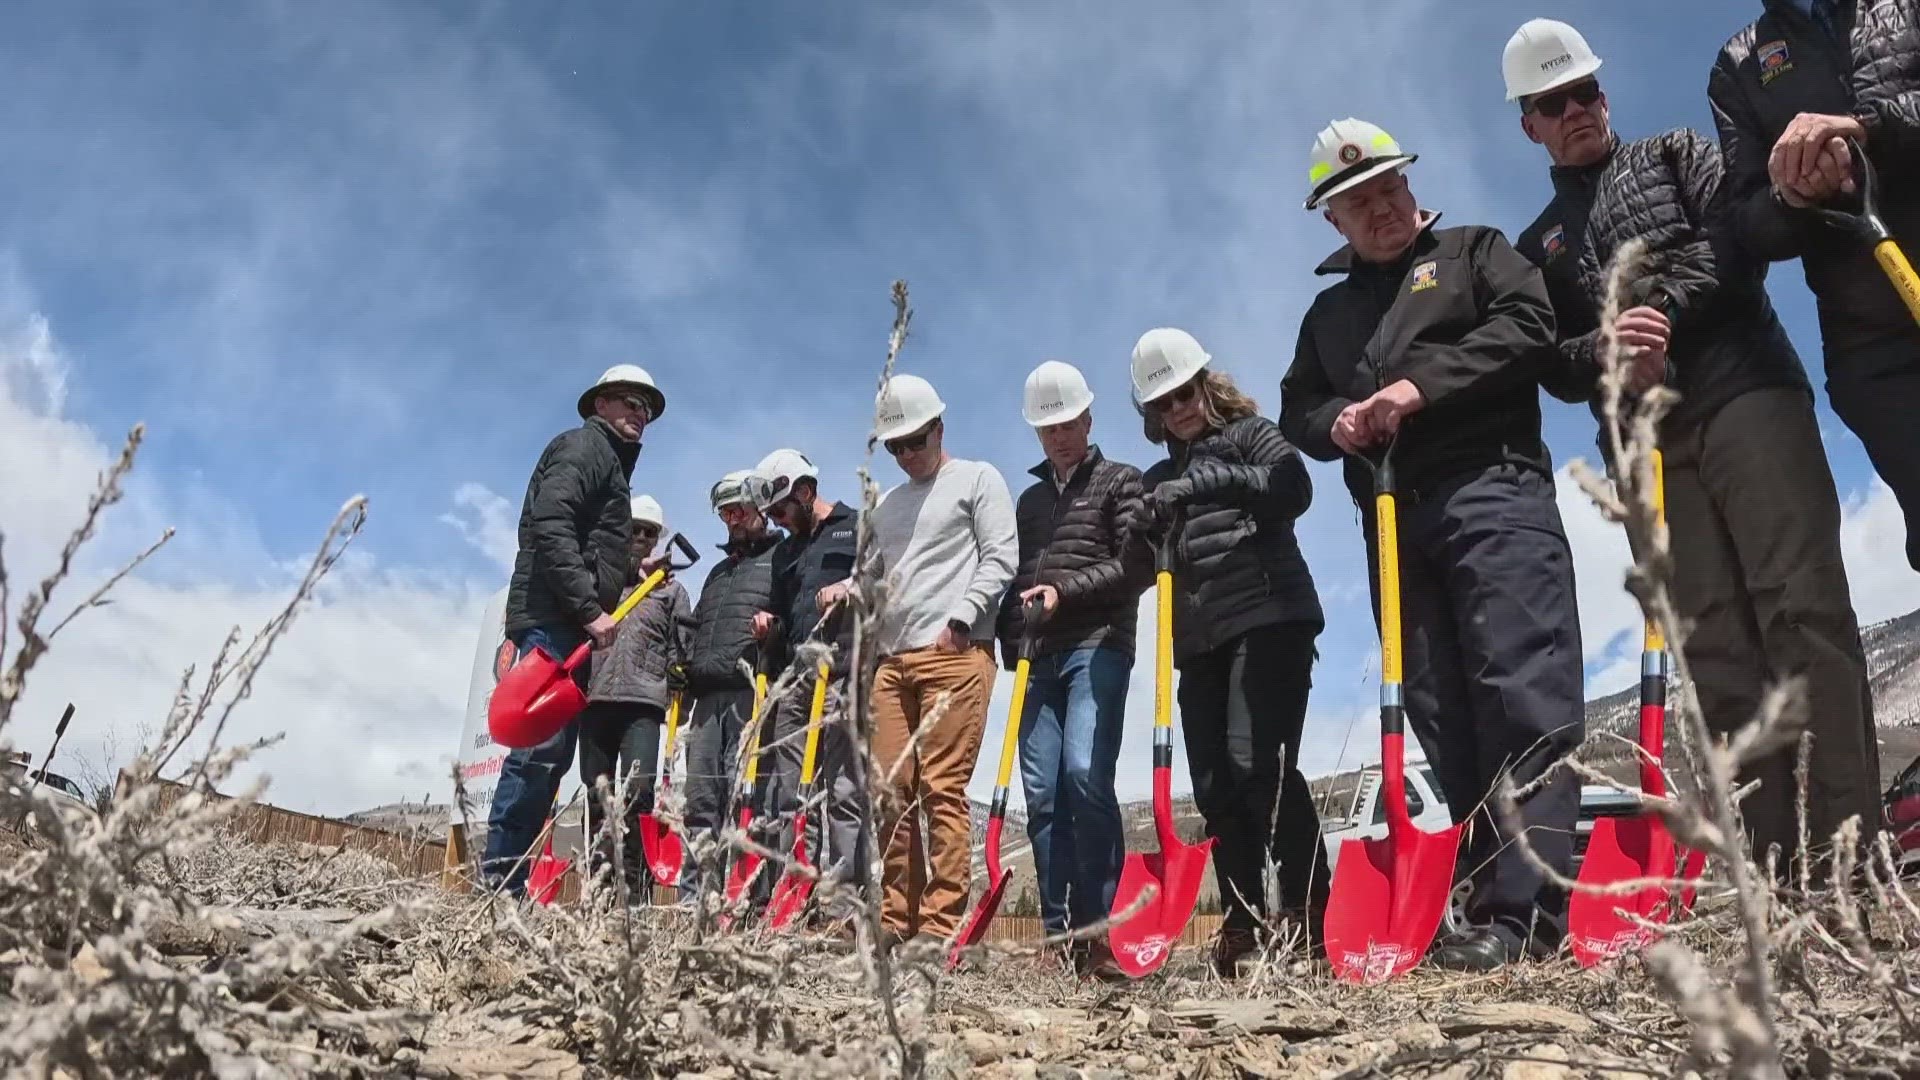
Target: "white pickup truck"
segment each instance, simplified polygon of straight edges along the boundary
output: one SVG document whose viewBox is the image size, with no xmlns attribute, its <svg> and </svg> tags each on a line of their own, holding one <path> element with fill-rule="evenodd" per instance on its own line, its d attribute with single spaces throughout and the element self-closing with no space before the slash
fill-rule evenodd
<svg viewBox="0 0 1920 1080">
<path fill-rule="evenodd" d="M 1345 816 L 1324 818 L 1321 837 L 1327 848 L 1330 865 L 1337 863 L 1343 841 L 1350 839 L 1376 839 L 1387 835 L 1386 804 L 1380 797 L 1383 781 L 1379 764 L 1362 768 Z M 1430 765 L 1423 759 L 1409 759 L 1406 764 L 1406 783 L 1409 814 L 1417 828 L 1437 832 L 1453 822 Z M 1602 816 L 1626 816 L 1635 813 L 1638 804 L 1633 797 L 1605 786 L 1589 785 L 1582 787 L 1580 810 L 1574 842 L 1574 874 L 1578 871 L 1594 821 Z M 1473 887 L 1471 880 L 1464 880 L 1466 865 L 1456 866 L 1456 882 L 1442 929 L 1445 933 L 1465 928 L 1464 907 Z"/>
</svg>

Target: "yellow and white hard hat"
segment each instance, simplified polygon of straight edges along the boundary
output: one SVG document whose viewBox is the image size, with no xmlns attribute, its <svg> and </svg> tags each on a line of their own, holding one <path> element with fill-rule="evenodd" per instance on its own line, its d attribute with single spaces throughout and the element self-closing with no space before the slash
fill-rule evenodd
<svg viewBox="0 0 1920 1080">
<path fill-rule="evenodd" d="M 1401 171 L 1418 159 L 1417 155 L 1403 153 L 1397 141 L 1376 125 L 1352 117 L 1335 121 L 1318 133 L 1312 149 L 1309 173 L 1310 192 L 1304 206 L 1307 210 L 1315 209 L 1328 198 L 1390 170 Z"/>
</svg>

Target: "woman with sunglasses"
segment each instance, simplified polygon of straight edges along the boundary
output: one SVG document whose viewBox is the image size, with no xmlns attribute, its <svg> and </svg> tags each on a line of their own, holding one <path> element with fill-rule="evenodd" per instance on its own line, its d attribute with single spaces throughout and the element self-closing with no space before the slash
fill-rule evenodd
<svg viewBox="0 0 1920 1080">
<path fill-rule="evenodd" d="M 653 808 L 653 795 L 661 729 L 675 682 L 688 654 L 694 624 L 689 599 L 680 582 L 669 579 L 656 588 L 617 626 L 612 644 L 593 655 L 589 685 L 589 702 L 580 719 L 580 778 L 588 793 L 588 834 L 593 837 L 592 873 L 597 874 L 611 862 L 611 830 L 598 823 L 606 806 L 596 788 L 602 779 L 616 786 L 615 761 L 624 780 L 622 858 L 626 882 L 635 902 L 644 903 L 651 892 L 636 819 Z M 664 516 L 658 501 L 643 494 L 632 499 L 632 540 L 629 575 L 622 599 L 636 588 L 656 564 L 652 556 L 664 532 Z"/>
<path fill-rule="evenodd" d="M 1214 869 L 1226 915 L 1212 960 L 1223 977 L 1237 976 L 1241 959 L 1261 948 L 1269 936 L 1265 872 L 1269 856 L 1280 866 L 1281 908 L 1318 949 L 1330 875 L 1314 802 L 1297 764 L 1319 634 L 1325 624 L 1317 592 L 1294 535 L 1294 523 L 1311 503 L 1311 481 L 1297 452 L 1227 375 L 1210 367 L 1211 356 L 1185 331 L 1160 327 L 1141 336 L 1131 357 L 1134 393 L 1149 441 L 1166 447 L 1168 455 L 1143 475 L 1147 508 L 1135 527 L 1128 563 L 1138 572 L 1150 562 L 1149 544 L 1170 543 L 1173 584 L 1174 662 L 1181 674 L 1177 701 L 1195 798 L 1214 846 Z"/>
</svg>

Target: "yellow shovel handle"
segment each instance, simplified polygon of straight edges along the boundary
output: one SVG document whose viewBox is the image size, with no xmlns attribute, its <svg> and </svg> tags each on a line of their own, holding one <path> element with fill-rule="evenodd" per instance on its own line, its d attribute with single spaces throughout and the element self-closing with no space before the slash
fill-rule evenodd
<svg viewBox="0 0 1920 1080">
<path fill-rule="evenodd" d="M 668 710 L 664 756 L 669 769 L 676 742 L 676 737 L 681 715 L 682 703 L 682 693 L 676 692 L 671 696 Z"/>
<path fill-rule="evenodd" d="M 654 570 L 610 615 L 616 623 L 622 620 L 650 594 L 665 578 L 665 569 Z"/>
<path fill-rule="evenodd" d="M 764 721 L 761 714 L 767 697 L 767 679 L 764 673 L 756 674 L 754 686 L 754 703 L 752 717 L 752 734 L 749 742 L 745 781 L 746 785 L 751 786 L 756 782 L 759 762 L 759 750 L 762 725 Z"/>
<path fill-rule="evenodd" d="M 1376 494 L 1376 542 L 1378 551 L 1381 630 L 1381 667 L 1383 683 L 1394 687 L 1402 682 L 1402 639 L 1395 497 L 1390 492 Z"/>
<path fill-rule="evenodd" d="M 827 665 L 823 663 L 818 667 L 810 711 L 808 730 L 803 758 L 800 783 L 804 787 L 813 783 L 822 716 L 824 712 L 829 672 Z"/>
<path fill-rule="evenodd" d="M 1030 673 L 1030 660 L 1023 655 L 1017 662 L 1006 730 L 1003 740 L 995 786 L 1001 790 L 1009 786 L 1014 762 Z"/>
<path fill-rule="evenodd" d="M 1172 725 L 1173 704 L 1172 697 L 1173 675 L 1172 652 L 1173 620 L 1173 585 L 1171 572 L 1163 568 L 1156 572 L 1156 638 L 1155 705 L 1154 726 L 1160 729 L 1170 729 Z"/>
<path fill-rule="evenodd" d="M 1894 240 L 1887 238 L 1874 246 L 1874 255 L 1917 322 L 1920 322 L 1920 277 Z"/>
<path fill-rule="evenodd" d="M 1665 522 L 1664 473 L 1663 454 L 1656 448 L 1651 455 L 1653 478 L 1653 502 L 1657 519 L 1664 528 Z M 1643 650 L 1648 653 L 1664 652 L 1664 636 L 1657 622 L 1649 616 L 1645 622 Z"/>
</svg>

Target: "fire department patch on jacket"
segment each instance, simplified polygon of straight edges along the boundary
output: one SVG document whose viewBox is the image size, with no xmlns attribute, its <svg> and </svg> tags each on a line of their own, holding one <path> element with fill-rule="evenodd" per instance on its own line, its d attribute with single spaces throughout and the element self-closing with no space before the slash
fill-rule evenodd
<svg viewBox="0 0 1920 1080">
<path fill-rule="evenodd" d="M 1416 266 L 1413 271 L 1410 293 L 1415 293 L 1432 288 L 1436 286 L 1437 261 L 1428 261 Z"/>
<path fill-rule="evenodd" d="M 1547 230 L 1542 236 L 1542 244 L 1545 257 L 1549 260 L 1556 258 L 1562 251 L 1565 245 L 1564 225 L 1555 225 Z"/>
<path fill-rule="evenodd" d="M 1788 43 L 1783 40 L 1776 40 L 1760 46 L 1756 51 L 1756 55 L 1760 71 L 1759 79 L 1762 86 L 1770 84 L 1774 79 L 1793 69 Z"/>
</svg>

